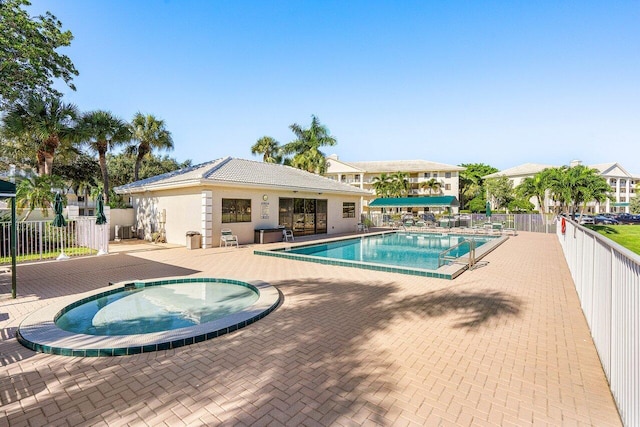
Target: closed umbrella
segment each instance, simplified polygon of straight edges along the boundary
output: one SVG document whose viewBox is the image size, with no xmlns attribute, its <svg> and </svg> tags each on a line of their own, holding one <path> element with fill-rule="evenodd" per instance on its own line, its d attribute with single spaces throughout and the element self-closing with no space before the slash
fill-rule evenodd
<svg viewBox="0 0 640 427">
<path fill-rule="evenodd" d="M 107 219 L 104 212 L 104 201 L 101 193 L 96 200 L 96 225 L 98 225 L 99 233 L 98 232 L 99 250 L 97 255 L 104 255 L 108 252 L 104 248 L 104 234 L 103 225 L 107 224 Z"/>
<path fill-rule="evenodd" d="M 104 202 L 102 194 L 100 194 L 97 199 L 96 204 L 96 225 L 102 225 L 107 223 L 107 221 L 106 217 L 104 213 Z"/>
<path fill-rule="evenodd" d="M 487 201 L 486 204 L 486 216 L 488 219 L 490 221 L 492 213 L 491 209 L 491 205 L 489 201 Z"/>
<path fill-rule="evenodd" d="M 58 192 L 55 197 L 54 204 L 54 209 L 55 215 L 52 224 L 55 227 L 59 228 L 66 227 L 66 221 L 63 215 L 63 205 L 62 198 Z M 63 244 L 63 238 L 64 234 L 60 229 L 59 235 L 60 239 L 60 255 L 56 258 L 59 260 L 68 259 L 69 257 L 64 253 Z"/>
<path fill-rule="evenodd" d="M 66 223 L 65 219 L 63 215 L 63 205 L 62 198 L 58 192 L 55 197 L 54 205 L 54 209 L 55 215 L 52 225 L 55 227 L 65 227 Z"/>
</svg>

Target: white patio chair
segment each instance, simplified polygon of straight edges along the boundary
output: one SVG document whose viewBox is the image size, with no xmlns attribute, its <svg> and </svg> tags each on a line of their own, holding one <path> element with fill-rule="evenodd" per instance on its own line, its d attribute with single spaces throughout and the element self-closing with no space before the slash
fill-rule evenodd
<svg viewBox="0 0 640 427">
<path fill-rule="evenodd" d="M 238 247 L 238 236 L 233 234 L 232 230 L 228 229 L 222 229 L 221 232 L 220 242 L 220 246 L 224 245 L 225 247 L 230 245 Z"/>
</svg>

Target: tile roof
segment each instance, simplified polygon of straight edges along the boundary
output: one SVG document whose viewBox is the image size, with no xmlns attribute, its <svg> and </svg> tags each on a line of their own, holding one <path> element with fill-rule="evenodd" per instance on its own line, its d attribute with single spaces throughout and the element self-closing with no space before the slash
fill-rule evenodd
<svg viewBox="0 0 640 427">
<path fill-rule="evenodd" d="M 168 188 L 207 184 L 222 185 L 226 184 L 231 185 L 252 186 L 264 188 L 272 188 L 291 189 L 305 191 L 315 191 L 369 195 L 370 193 L 350 185 L 342 183 L 292 167 L 278 164 L 266 163 L 249 160 L 226 157 L 163 174 L 114 188 L 117 193 L 126 193 Z"/>
<path fill-rule="evenodd" d="M 376 173 L 389 172 L 412 172 L 435 171 L 461 171 L 466 169 L 466 168 L 458 166 L 422 160 L 408 160 L 386 161 L 372 161 L 346 162 L 339 160 L 343 163 L 354 167 L 366 172 Z"/>
<path fill-rule="evenodd" d="M 503 176 L 508 176 L 533 175 L 547 168 L 551 168 L 556 166 L 550 165 L 541 164 L 529 163 L 524 164 L 507 169 L 491 174 L 484 176 L 485 179 L 490 178 L 495 178 Z"/>
</svg>

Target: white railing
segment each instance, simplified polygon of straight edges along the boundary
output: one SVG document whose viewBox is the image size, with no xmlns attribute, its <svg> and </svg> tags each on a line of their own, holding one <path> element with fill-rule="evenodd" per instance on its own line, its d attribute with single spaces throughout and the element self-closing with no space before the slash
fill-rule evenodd
<svg viewBox="0 0 640 427">
<path fill-rule="evenodd" d="M 67 220 L 66 227 L 54 227 L 51 220 L 45 221 L 22 221 L 16 223 L 17 234 L 16 255 L 17 262 L 37 261 L 57 258 L 64 254 L 61 258 L 91 255 L 108 252 L 109 238 L 109 225 L 95 225 L 96 217 L 83 217 L 73 220 Z M 11 264 L 11 222 L 0 222 L 0 265 Z"/>
<path fill-rule="evenodd" d="M 610 240 L 570 220 L 566 220 L 566 231 L 562 234 L 562 227 L 558 226 L 557 235 L 564 252 L 581 304 L 586 319 L 604 370 L 623 422 L 626 426 L 640 426 L 640 256 Z"/>
<path fill-rule="evenodd" d="M 491 222 L 495 222 L 502 223 L 505 228 L 510 228 L 519 231 L 550 233 L 554 233 L 556 229 L 557 223 L 553 215 L 549 214 L 542 216 L 539 214 L 493 214 L 491 218 Z M 462 225 L 470 227 L 485 224 L 487 221 L 485 214 L 464 214 L 460 221 Z M 371 212 L 363 216 L 371 220 L 374 226 L 385 226 L 393 216 L 398 214 L 382 214 L 378 212 Z"/>
</svg>

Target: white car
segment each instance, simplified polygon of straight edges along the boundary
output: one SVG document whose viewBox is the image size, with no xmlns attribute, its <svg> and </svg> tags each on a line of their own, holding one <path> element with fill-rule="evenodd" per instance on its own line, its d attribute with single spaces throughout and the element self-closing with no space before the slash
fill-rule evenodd
<svg viewBox="0 0 640 427">
<path fill-rule="evenodd" d="M 586 215 L 584 215 L 580 218 L 579 219 L 579 223 L 583 225 L 586 224 L 591 224 L 591 225 L 595 224 L 595 222 L 594 217 Z"/>
</svg>

